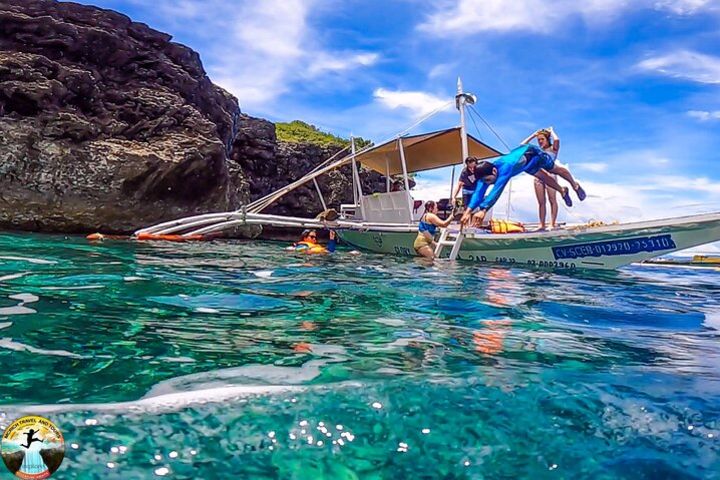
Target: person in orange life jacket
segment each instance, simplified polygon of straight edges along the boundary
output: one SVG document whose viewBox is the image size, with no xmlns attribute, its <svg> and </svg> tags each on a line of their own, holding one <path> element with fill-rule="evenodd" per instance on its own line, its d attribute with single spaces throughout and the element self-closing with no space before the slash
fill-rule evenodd
<svg viewBox="0 0 720 480">
<path fill-rule="evenodd" d="M 446 228 L 452 221 L 452 215 L 445 220 L 440 219 L 437 214 L 438 208 L 436 201 L 427 201 L 425 205 L 425 212 L 421 218 L 418 227 L 418 234 L 413 245 L 416 252 L 426 258 L 434 258 L 434 253 L 436 245 L 434 238 L 438 227 Z"/>
<path fill-rule="evenodd" d="M 482 185 L 477 188 L 461 219 L 461 224 L 466 227 L 472 216 L 473 224 L 477 226 L 481 225 L 487 211 L 496 203 L 505 187 L 512 177 L 524 172 L 539 178 L 549 187 L 561 192 L 567 206 L 572 206 L 568 188 L 560 186 L 556 180 L 547 172 L 556 173 L 571 182 L 581 202 L 587 197 L 585 193 L 566 168 L 555 164 L 554 158 L 534 145 L 521 145 L 510 152 L 492 161 L 480 161 L 475 169 L 476 176 L 482 181 Z M 486 196 L 489 186 L 493 185 L 492 191 Z"/>
<path fill-rule="evenodd" d="M 336 238 L 336 234 L 334 230 L 329 230 L 329 241 L 326 248 L 317 243 L 317 234 L 316 230 L 304 230 L 301 235 L 301 240 L 285 250 L 293 250 L 298 252 L 317 253 L 324 253 L 326 252 L 331 253 L 335 251 L 337 243 Z"/>
<path fill-rule="evenodd" d="M 463 206 L 467 207 L 477 186 L 479 180 L 475 174 L 475 170 L 478 160 L 476 157 L 469 156 L 465 160 L 466 167 L 461 172 L 458 183 L 453 192 L 451 199 L 453 202 L 462 188 L 462 194 Z"/>
</svg>

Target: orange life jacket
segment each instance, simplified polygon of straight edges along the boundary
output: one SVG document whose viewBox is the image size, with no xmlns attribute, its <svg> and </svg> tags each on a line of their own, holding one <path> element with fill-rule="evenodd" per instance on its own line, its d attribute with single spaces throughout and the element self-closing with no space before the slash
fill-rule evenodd
<svg viewBox="0 0 720 480">
<path fill-rule="evenodd" d="M 490 221 L 490 229 L 491 233 L 503 234 L 510 233 L 522 233 L 526 231 L 522 223 L 510 221 L 494 219 Z"/>
<path fill-rule="evenodd" d="M 319 244 L 305 241 L 295 243 L 292 247 L 288 247 L 286 250 L 309 254 L 328 253 L 327 248 Z"/>
</svg>

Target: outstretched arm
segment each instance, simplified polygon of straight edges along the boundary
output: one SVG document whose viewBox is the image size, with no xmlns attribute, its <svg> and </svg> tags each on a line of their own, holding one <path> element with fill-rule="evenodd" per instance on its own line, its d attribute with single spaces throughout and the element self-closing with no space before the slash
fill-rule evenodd
<svg viewBox="0 0 720 480">
<path fill-rule="evenodd" d="M 463 186 L 464 185 L 462 181 L 459 181 L 453 192 L 451 199 L 451 201 L 454 201 L 457 197 L 458 194 Z"/>
<path fill-rule="evenodd" d="M 467 205 L 460 222 L 462 227 L 466 226 L 469 222 L 471 218 L 472 212 L 484 199 L 486 193 L 489 185 L 484 183 L 476 189 L 468 205 Z"/>
<path fill-rule="evenodd" d="M 491 191 L 483 200 L 478 206 L 481 209 L 486 211 L 490 209 L 499 199 L 504 189 L 512 176 L 510 175 L 499 175 Z"/>
<path fill-rule="evenodd" d="M 484 183 L 476 189 L 468 205 L 466 205 L 466 212 L 468 211 L 473 212 L 471 211 L 478 207 L 480 203 L 484 200 L 484 198 L 489 186 L 489 185 Z"/>
<path fill-rule="evenodd" d="M 552 126 L 548 129 L 551 135 L 552 139 L 552 148 L 555 154 L 557 155 L 560 145 L 560 140 L 553 127 Z"/>
<path fill-rule="evenodd" d="M 327 250 L 332 253 L 336 250 L 337 242 L 336 237 L 336 233 L 334 230 L 330 230 L 329 233 L 329 240 L 327 246 Z"/>
<path fill-rule="evenodd" d="M 521 142 L 521 145 L 523 145 L 527 144 L 538 135 L 538 130 L 537 130 L 534 132 Z"/>
<path fill-rule="evenodd" d="M 442 228 L 447 227 L 452 221 L 453 217 L 451 214 L 447 219 L 443 220 L 435 214 L 430 214 L 426 215 L 426 220 L 431 223 Z"/>
</svg>

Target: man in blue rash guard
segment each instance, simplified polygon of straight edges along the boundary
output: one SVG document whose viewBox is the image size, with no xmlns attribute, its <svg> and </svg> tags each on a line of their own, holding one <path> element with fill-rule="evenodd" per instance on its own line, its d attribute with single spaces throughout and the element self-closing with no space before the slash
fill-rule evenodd
<svg viewBox="0 0 720 480">
<path fill-rule="evenodd" d="M 477 187 L 461 219 L 461 225 L 466 226 L 472 217 L 473 225 L 477 226 L 481 225 L 487 211 L 496 203 L 510 179 L 520 173 L 525 172 L 542 180 L 547 186 L 556 190 L 560 193 L 567 206 L 572 206 L 568 188 L 560 186 L 557 181 L 545 171 L 554 169 L 554 159 L 535 145 L 523 145 L 492 161 L 481 161 L 475 168 L 475 175 L 483 184 Z M 489 186 L 494 186 L 486 196 Z"/>
</svg>

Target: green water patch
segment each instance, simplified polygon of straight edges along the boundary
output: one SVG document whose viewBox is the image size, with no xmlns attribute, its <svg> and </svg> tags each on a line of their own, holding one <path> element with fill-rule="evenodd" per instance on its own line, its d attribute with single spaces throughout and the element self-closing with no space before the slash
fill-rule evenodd
<svg viewBox="0 0 720 480">
<path fill-rule="evenodd" d="M 720 279 L 716 273 L 628 269 L 608 275 L 563 274 L 440 262 L 432 265 L 412 259 L 374 255 L 299 258 L 285 254 L 283 244 L 264 242 L 214 242 L 191 244 L 112 242 L 89 244 L 80 237 L 0 234 L 0 423 L 23 413 L 45 413 L 62 429 L 69 447 L 62 478 L 213 478 L 226 474 L 254 478 L 710 478 L 719 471 L 720 385 Z"/>
</svg>

